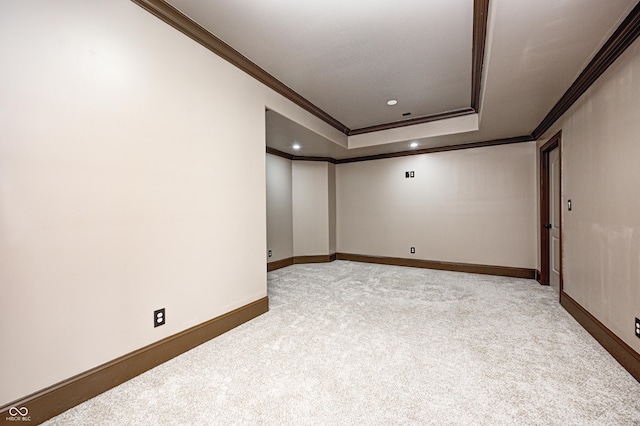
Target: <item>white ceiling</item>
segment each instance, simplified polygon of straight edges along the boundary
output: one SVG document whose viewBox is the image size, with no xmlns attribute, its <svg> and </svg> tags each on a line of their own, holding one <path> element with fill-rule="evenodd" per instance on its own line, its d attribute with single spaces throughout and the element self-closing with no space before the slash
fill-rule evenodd
<svg viewBox="0 0 640 426">
<path fill-rule="evenodd" d="M 312 103 L 351 129 L 364 127 L 469 107 L 471 100 L 472 38 L 473 0 L 407 0 L 385 1 L 355 0 L 269 0 L 169 0 L 168 2 Z M 415 139 L 425 148 L 529 135 L 548 113 L 602 45 L 636 4 L 635 0 L 490 0 L 478 131 Z M 274 113 L 268 113 L 267 145 L 291 154 L 294 138 L 304 137 L 303 150 L 295 155 L 329 156 L 337 159 L 407 150 L 408 140 L 349 150 L 310 132 Z M 385 105 L 388 99 L 398 99 L 398 104 L 392 107 Z"/>
</svg>

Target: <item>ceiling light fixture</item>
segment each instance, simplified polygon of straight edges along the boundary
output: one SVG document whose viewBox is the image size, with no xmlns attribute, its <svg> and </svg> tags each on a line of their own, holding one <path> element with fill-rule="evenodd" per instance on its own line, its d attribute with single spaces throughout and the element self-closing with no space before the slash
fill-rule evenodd
<svg viewBox="0 0 640 426">
<path fill-rule="evenodd" d="M 416 142 L 412 142 L 410 145 L 411 148 L 415 148 L 418 147 L 418 143 Z"/>
<path fill-rule="evenodd" d="M 392 100 L 387 101 L 387 105 L 392 106 L 397 104 L 398 102 L 398 101 L 394 99 L 390 99 Z"/>
<path fill-rule="evenodd" d="M 298 144 L 294 144 L 293 147 L 293 149 L 298 150 L 300 149 L 300 145 Z"/>
</svg>

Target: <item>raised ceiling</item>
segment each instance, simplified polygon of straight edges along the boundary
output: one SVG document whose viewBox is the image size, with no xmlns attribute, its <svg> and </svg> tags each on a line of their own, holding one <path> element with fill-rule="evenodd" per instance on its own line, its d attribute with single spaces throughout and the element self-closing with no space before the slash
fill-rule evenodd
<svg viewBox="0 0 640 426">
<path fill-rule="evenodd" d="M 530 135 L 559 100 L 591 59 L 636 4 L 636 0 L 489 0 L 479 105 L 472 105 L 473 85 L 474 18 L 480 17 L 478 5 L 486 0 L 450 0 L 374 2 L 361 0 L 337 1 L 243 0 L 168 0 L 170 4 L 315 106 L 340 125 L 352 130 L 453 111 L 479 112 L 477 129 L 398 140 L 350 150 L 321 138 L 308 137 L 302 144 L 304 152 L 294 152 L 292 135 L 301 133 L 296 124 L 273 113 L 267 114 L 268 145 L 284 152 L 300 155 L 346 158 L 407 150 L 408 141 L 416 141 L 424 148 L 470 143 Z M 397 99 L 397 106 L 386 105 L 388 99 Z"/>
</svg>

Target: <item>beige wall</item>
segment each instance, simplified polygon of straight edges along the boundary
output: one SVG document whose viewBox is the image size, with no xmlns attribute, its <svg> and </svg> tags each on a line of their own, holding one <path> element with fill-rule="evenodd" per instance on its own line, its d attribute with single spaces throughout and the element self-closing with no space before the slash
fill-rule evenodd
<svg viewBox="0 0 640 426">
<path fill-rule="evenodd" d="M 640 316 L 640 196 L 640 78 L 640 42 L 636 41 L 579 100 L 545 136 L 537 145 L 542 146 L 558 130 L 562 129 L 562 189 L 564 261 L 564 291 L 634 349 L 640 353 L 640 340 L 634 336 L 634 319 Z M 567 202 L 572 199 L 573 211 L 567 211 Z"/>
<path fill-rule="evenodd" d="M 129 1 L 72 0 L 56 2 L 36 0 L 21 2 L 0 2 L 0 130 L 0 293 L 3 297 L 0 312 L 0 406 L 251 302 L 267 295 L 264 260 L 266 243 L 265 108 L 271 108 L 330 139 L 344 142 L 346 137 L 186 37 Z M 167 308 L 167 325 L 153 329 L 152 312 L 161 307 Z"/>
<path fill-rule="evenodd" d="M 328 163 L 312 161 L 293 161 L 293 230 L 294 256 L 325 255 L 329 254 L 330 239 L 329 214 L 329 190 Z"/>
<path fill-rule="evenodd" d="M 335 179 L 335 165 L 327 162 L 305 161 L 292 161 L 267 153 L 267 247 L 273 250 L 273 257 L 266 261 L 271 262 L 295 256 L 328 255 L 336 252 L 335 233 L 336 218 Z"/>
<path fill-rule="evenodd" d="M 267 259 L 267 263 L 293 257 L 293 215 L 292 192 L 292 161 L 275 155 L 266 154 L 266 181 L 267 193 L 266 197 L 267 233 L 267 251 L 272 249 L 272 257 Z"/>
<path fill-rule="evenodd" d="M 535 142 L 354 163 L 337 165 L 337 251 L 346 253 L 528 268 L 536 268 L 536 212 Z M 415 171 L 415 178 L 405 179 L 405 171 Z M 416 255 L 410 255 L 410 246 L 416 247 Z"/>
<path fill-rule="evenodd" d="M 336 253 L 336 166 L 331 163 L 327 163 L 328 173 L 328 194 L 329 236 L 329 254 L 333 254 Z"/>
<path fill-rule="evenodd" d="M 28 2 L 0 2 L 0 129 L 0 287 L 3 303 L 0 313 L 0 340 L 2 347 L 0 406 L 267 295 L 264 255 L 266 244 L 265 106 L 340 144 L 346 144 L 346 137 L 130 2 L 32 0 Z M 535 146 L 523 144 L 340 165 L 336 168 L 336 250 L 350 253 L 410 257 L 409 246 L 417 246 L 416 258 L 536 268 Z M 563 129 L 563 197 L 573 199 L 575 210 L 564 215 L 565 291 L 637 351 L 639 340 L 633 336 L 633 318 L 640 315 L 640 249 L 638 204 L 640 111 L 640 52 L 637 42 L 555 127 Z M 292 180 L 292 220 L 295 256 L 331 253 L 331 168 L 328 163 L 294 162 Z M 153 309 L 166 307 L 168 324 L 155 330 L 150 322 Z M 404 180 L 404 170 L 416 170 L 416 178 Z"/>
</svg>

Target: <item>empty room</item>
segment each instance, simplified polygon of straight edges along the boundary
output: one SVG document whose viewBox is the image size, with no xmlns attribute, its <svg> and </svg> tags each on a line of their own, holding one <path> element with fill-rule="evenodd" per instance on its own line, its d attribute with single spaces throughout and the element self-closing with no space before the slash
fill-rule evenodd
<svg viewBox="0 0 640 426">
<path fill-rule="evenodd" d="M 77 0 L 0 1 L 0 424 L 97 425 L 136 424 L 457 424 L 640 425 L 640 33 L 640 4 L 635 0 L 446 0 L 379 2 L 363 1 Z"/>
</svg>

